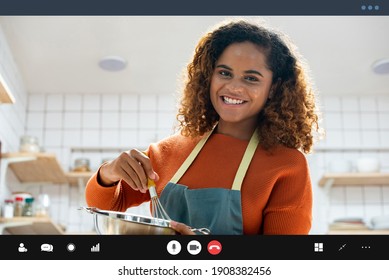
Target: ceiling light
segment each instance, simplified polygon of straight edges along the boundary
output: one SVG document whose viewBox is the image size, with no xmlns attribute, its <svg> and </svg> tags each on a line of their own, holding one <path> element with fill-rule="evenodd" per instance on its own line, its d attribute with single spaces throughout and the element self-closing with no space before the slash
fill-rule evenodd
<svg viewBox="0 0 389 280">
<path fill-rule="evenodd" d="M 123 70 L 126 67 L 127 63 L 125 59 L 119 56 L 106 56 L 99 61 L 99 65 L 103 70 L 110 71 L 114 72 Z"/>
<path fill-rule="evenodd" d="M 379 74 L 389 74 L 389 59 L 379 59 L 381 60 L 377 60 L 374 64 L 373 62 L 372 68 L 374 72 L 374 73 Z"/>
</svg>

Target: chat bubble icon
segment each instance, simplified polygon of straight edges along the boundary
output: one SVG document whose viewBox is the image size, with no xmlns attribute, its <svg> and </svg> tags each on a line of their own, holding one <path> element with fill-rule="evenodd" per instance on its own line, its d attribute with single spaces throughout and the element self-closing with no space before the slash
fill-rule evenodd
<svg viewBox="0 0 389 280">
<path fill-rule="evenodd" d="M 45 243 L 46 244 L 42 244 L 41 247 L 41 251 L 49 252 L 53 252 L 53 245 Z"/>
</svg>

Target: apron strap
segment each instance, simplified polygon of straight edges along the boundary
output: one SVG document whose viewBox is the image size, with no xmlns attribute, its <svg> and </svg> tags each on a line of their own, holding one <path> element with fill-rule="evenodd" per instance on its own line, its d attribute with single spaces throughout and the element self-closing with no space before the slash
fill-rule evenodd
<svg viewBox="0 0 389 280">
<path fill-rule="evenodd" d="M 170 181 L 171 182 L 176 184 L 186 171 L 192 163 L 205 144 L 209 137 L 212 133 L 214 129 L 214 127 L 210 132 L 201 139 L 184 162 L 177 171 Z"/>
<path fill-rule="evenodd" d="M 253 134 L 246 149 L 237 172 L 232 186 L 232 190 L 240 190 L 244 178 L 252 158 L 258 145 L 259 141 L 257 132 L 257 128 Z M 170 181 L 171 182 L 176 184 L 190 166 L 214 130 L 215 126 L 210 132 L 201 139 L 184 162 L 177 171 Z"/>
<path fill-rule="evenodd" d="M 251 137 L 250 141 L 246 149 L 237 172 L 232 186 L 232 190 L 240 190 L 242 185 L 243 180 L 250 164 L 251 160 L 253 157 L 259 142 L 258 134 L 257 133 L 257 129 L 256 129 Z"/>
</svg>

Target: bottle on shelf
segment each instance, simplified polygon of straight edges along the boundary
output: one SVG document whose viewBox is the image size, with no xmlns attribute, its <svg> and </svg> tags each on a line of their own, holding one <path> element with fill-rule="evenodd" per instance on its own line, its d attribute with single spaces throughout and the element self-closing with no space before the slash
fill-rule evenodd
<svg viewBox="0 0 389 280">
<path fill-rule="evenodd" d="M 23 209 L 24 201 L 23 197 L 19 196 L 17 196 L 16 198 L 15 196 L 14 209 L 14 217 L 18 217 L 22 216 L 23 212 Z"/>
<path fill-rule="evenodd" d="M 37 199 L 36 203 L 35 204 L 35 216 L 49 216 L 49 213 L 50 199 L 48 194 L 40 194 Z"/>
</svg>

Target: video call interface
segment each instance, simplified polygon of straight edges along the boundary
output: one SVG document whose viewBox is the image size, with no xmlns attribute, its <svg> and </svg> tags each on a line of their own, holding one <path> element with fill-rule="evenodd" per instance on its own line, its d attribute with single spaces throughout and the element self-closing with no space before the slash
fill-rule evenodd
<svg viewBox="0 0 389 280">
<path fill-rule="evenodd" d="M 389 50 L 388 46 L 389 10 L 385 1 L 357 1 L 313 3 L 309 1 L 261 3 L 257 1 L 197 3 L 165 2 L 124 3 L 115 0 L 108 4 L 99 0 L 94 3 L 24 3 L 20 5 L 5 1 L 0 16 L 0 249 L 0 277 L 52 279 L 54 274 L 62 279 L 89 277 L 104 279 L 309 279 L 320 273 L 321 277 L 382 277 L 388 264 L 389 206 Z M 259 70 L 240 70 L 254 67 L 251 60 L 266 61 L 264 48 L 241 42 L 225 49 L 216 61 L 217 66 L 209 84 L 210 98 L 187 98 L 187 114 L 199 113 L 198 102 L 209 102 L 220 117 L 214 133 L 206 140 L 209 144 L 235 151 L 229 138 L 217 138 L 227 126 L 232 111 L 249 103 L 277 104 L 273 96 L 289 87 L 307 85 L 304 110 L 311 112 L 299 122 L 301 133 L 277 132 L 285 143 L 292 144 L 291 135 L 312 148 L 310 153 L 299 152 L 307 166 L 296 172 L 298 187 L 291 191 L 293 184 L 281 183 L 302 164 L 291 157 L 275 165 L 269 160 L 252 160 L 251 164 L 263 162 L 281 174 L 277 187 L 288 188 L 289 202 L 275 198 L 282 191 L 244 195 L 247 184 L 242 178 L 241 198 L 228 198 L 228 204 L 192 202 L 191 192 L 179 185 L 162 176 L 154 179 L 166 180 L 168 190 L 185 189 L 187 197 L 173 200 L 173 205 L 186 204 L 188 216 L 174 214 L 174 208 L 163 209 L 166 201 L 150 177 L 143 195 L 152 197 L 135 207 L 120 211 L 99 207 L 131 184 L 117 182 L 113 163 L 125 149 L 137 148 L 138 153 L 127 153 L 141 168 L 148 164 L 147 147 L 169 137 L 176 119 L 179 96 L 184 91 L 182 74 L 191 70 L 187 65 L 195 55 L 200 38 L 224 22 L 241 19 L 257 23 L 282 33 L 291 43 L 291 52 L 296 54 L 298 66 L 293 66 L 308 76 L 303 82 L 301 76 L 274 90 L 268 67 L 260 66 Z M 202 210 L 222 214 L 227 218 L 217 224 L 212 218 L 212 225 L 194 227 L 184 222 L 182 228 L 169 220 L 198 221 Z M 70 58 L 66 60 L 54 57 L 73 53 L 96 60 L 105 55 L 106 61 L 101 60 L 98 71 L 85 74 L 87 67 Z M 204 71 L 210 43 L 192 68 L 192 89 L 198 90 L 199 72 Z M 38 59 L 46 49 L 39 50 L 38 40 L 58 52 L 51 59 L 53 69 L 48 71 Z M 301 114 L 294 97 L 273 110 L 280 112 L 289 106 L 290 120 Z M 271 75 L 285 75 L 288 62 L 277 63 L 284 58 L 279 54 L 273 57 L 275 68 Z M 23 182 L 22 177 L 29 173 L 59 181 L 55 183 Z M 274 219 L 282 206 L 274 207 L 274 203 L 300 203 L 300 207 Z M 192 178 L 181 174 L 182 182 L 203 182 L 212 175 L 212 168 Z M 105 195 L 105 201 L 92 195 L 91 189 L 98 190 L 106 182 L 105 186 L 121 189 L 109 196 L 100 189 L 99 195 Z M 316 124 L 321 128 L 312 134 L 313 144 L 302 137 L 305 128 Z M 253 173 L 249 168 L 245 178 L 267 178 L 266 167 Z M 63 182 L 54 169 L 44 167 L 49 160 L 65 170 Z M 32 65 L 46 77 L 35 82 L 28 75 Z M 59 33 L 49 39 L 42 24 L 55 26 Z M 215 193 L 221 201 L 221 189 L 200 198 L 211 202 Z M 61 79 L 70 85 L 58 91 L 55 87 Z M 159 163 L 161 173 L 172 166 L 170 162 Z M 125 39 L 120 47 L 120 36 L 134 36 L 135 43 Z M 193 160 L 186 171 L 201 170 Z M 247 140 L 248 146 L 261 139 L 255 140 L 253 130 Z M 185 147 L 169 160 L 181 160 Z M 307 96 L 315 95 L 316 107 L 310 111 L 312 105 Z M 259 101 L 258 94 L 264 94 L 268 82 L 268 96 Z M 212 158 L 204 160 L 199 152 L 198 161 L 214 163 Z M 69 31 L 66 25 L 75 27 L 72 33 L 58 34 Z M 265 183 L 258 182 L 258 187 L 266 192 Z M 252 109 L 247 108 L 242 114 L 249 117 Z M 223 179 L 210 179 L 212 183 L 224 183 Z M 251 51 L 250 60 L 243 56 L 247 50 Z M 114 48 L 122 57 L 111 55 Z M 139 189 L 129 191 L 140 197 Z M 244 165 L 238 160 L 233 168 Z M 86 87 L 77 89 L 76 82 Z M 120 203 L 129 203 L 124 196 Z M 128 224 L 136 224 L 139 228 L 134 229 Z M 247 157 L 248 148 L 241 151 Z M 108 72 L 106 81 L 101 74 Z M 65 45 L 72 37 L 74 43 Z M 234 159 L 220 154 L 220 158 Z M 200 116 L 205 121 L 209 115 Z M 313 113 L 318 112 L 316 122 Z M 256 233 L 253 227 L 261 227 Z"/>
</svg>

